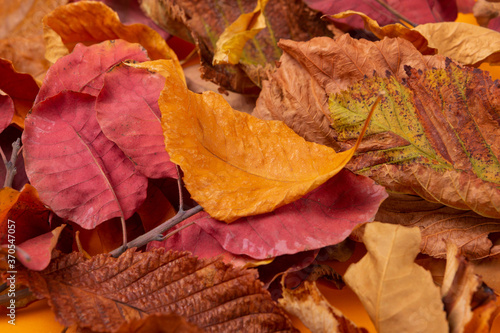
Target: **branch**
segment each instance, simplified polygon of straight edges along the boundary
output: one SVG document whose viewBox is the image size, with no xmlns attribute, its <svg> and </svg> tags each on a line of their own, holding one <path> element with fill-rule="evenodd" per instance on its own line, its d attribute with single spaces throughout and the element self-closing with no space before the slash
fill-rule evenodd
<svg viewBox="0 0 500 333">
<path fill-rule="evenodd" d="M 19 137 L 15 142 L 12 143 L 12 147 L 13 147 L 10 159 L 10 161 L 7 161 L 6 157 L 0 147 L 0 150 L 2 157 L 4 163 L 6 168 L 6 175 L 3 187 L 12 187 L 13 179 L 17 172 L 15 165 L 21 149 L 21 142 Z"/>
<path fill-rule="evenodd" d="M 196 206 L 187 210 L 181 209 L 176 215 L 155 228 L 131 241 L 127 243 L 125 248 L 138 247 L 145 245 L 151 241 L 156 240 L 160 240 L 163 238 L 162 234 L 179 223 L 190 217 L 203 210 L 203 208 L 199 205 Z M 122 246 L 110 252 L 113 257 L 117 257 L 121 255 L 124 251 L 124 247 Z"/>
</svg>

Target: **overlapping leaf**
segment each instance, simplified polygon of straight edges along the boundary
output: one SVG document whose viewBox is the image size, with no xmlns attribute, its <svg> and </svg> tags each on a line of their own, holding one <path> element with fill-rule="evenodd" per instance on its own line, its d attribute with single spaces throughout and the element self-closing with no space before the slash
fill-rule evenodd
<svg viewBox="0 0 500 333">
<path fill-rule="evenodd" d="M 18 260 L 28 269 L 36 271 L 40 271 L 46 268 L 50 263 L 52 251 L 56 246 L 60 235 L 64 226 L 59 226 L 49 232 L 26 241 L 17 245 L 16 246 Z"/>
<path fill-rule="evenodd" d="M 391 145 L 377 140 L 367 141 L 363 148 L 365 152 L 358 155 L 351 163 L 349 168 L 363 174 L 368 175 L 391 190 L 411 194 L 417 194 L 429 201 L 442 203 L 453 208 L 472 210 L 485 217 L 500 218 L 500 149 L 500 137 L 489 135 L 500 130 L 497 120 L 500 115 L 500 92 L 497 82 L 493 82 L 487 73 L 469 68 L 461 68 L 449 61 L 445 69 L 428 70 L 424 72 L 408 68 L 409 77 L 402 84 L 394 77 L 385 78 L 375 77 L 353 86 L 344 92 L 331 96 L 330 105 L 332 124 L 341 141 L 357 138 L 358 133 L 356 122 L 362 123 L 370 105 L 382 90 L 387 93 L 375 114 L 369 129 L 369 134 L 389 133 L 398 140 Z"/>
<path fill-rule="evenodd" d="M 28 177 L 33 185 L 38 189 L 40 197 L 55 212 L 60 216 L 73 221 L 85 228 L 89 229 L 113 217 L 129 218 L 144 200 L 146 196 L 147 180 L 144 176 L 138 174 L 133 164 L 116 145 L 105 137 L 98 124 L 94 109 L 95 97 L 86 94 L 69 91 L 65 91 L 36 104 L 26 121 L 26 127 L 23 135 L 24 155 Z"/>
<path fill-rule="evenodd" d="M 483 217 L 473 212 L 458 210 L 424 200 L 420 197 L 404 195 L 392 195 L 383 202 L 376 216 L 375 220 L 386 223 L 393 223 L 411 227 L 419 227 L 422 235 L 421 252 L 437 258 L 446 258 L 446 243 L 453 243 L 458 247 L 463 255 L 469 259 L 478 259 L 498 255 L 500 251 L 500 246 L 494 245 L 490 236 L 500 232 L 500 220 Z"/>
<path fill-rule="evenodd" d="M 344 276 L 345 281 L 357 294 L 371 318 L 378 332 L 390 332 L 403 331 L 409 327 L 416 331 L 435 332 L 448 332 L 448 327 L 439 289 L 434 284 L 430 273 L 413 262 L 419 252 L 420 234 L 418 228 L 408 228 L 394 225 L 378 223 L 371 223 L 366 226 L 363 240 L 368 252 L 359 262 L 350 266 Z"/>
<path fill-rule="evenodd" d="M 175 72 L 175 68 L 171 62 L 162 61 L 134 65 L 158 71 L 167 77 L 159 102 L 166 148 L 173 162 L 179 164 L 185 173 L 184 181 L 193 198 L 215 219 L 231 222 L 242 216 L 255 215 L 272 211 L 277 208 L 300 198 L 326 181 L 341 170 L 352 156 L 354 149 L 339 153 L 328 147 L 305 141 L 281 122 L 260 120 L 245 113 L 233 110 L 219 94 L 207 92 L 200 95 L 190 92 Z M 192 124 L 188 128 L 184 124 Z"/>
<path fill-rule="evenodd" d="M 46 57 L 52 62 L 72 51 L 77 43 L 82 43 L 89 45 L 109 40 L 122 39 L 132 43 L 139 43 L 146 49 L 151 59 L 170 59 L 176 64 L 179 75 L 183 75 L 177 56 L 162 37 L 154 29 L 142 24 L 134 24 L 126 26 L 121 23 L 117 14 L 103 3 L 95 1 L 83 1 L 59 7 L 44 17 L 44 37 L 48 43 Z"/>
<path fill-rule="evenodd" d="M 276 43 L 279 39 L 284 38 L 298 40 L 307 40 L 316 36 L 332 35 L 324 22 L 320 20 L 320 14 L 310 9 L 300 0 L 279 2 L 271 1 L 267 4 L 264 12 L 267 28 L 263 30 L 246 44 L 239 65 L 223 65 L 211 66 L 216 47 L 216 43 L 223 31 L 241 15 L 245 13 L 250 13 L 255 9 L 257 1 L 253 0 L 245 0 L 237 2 L 231 1 L 210 0 L 204 1 L 189 0 L 160 2 L 156 0 L 143 0 L 140 7 L 156 22 L 167 31 L 184 39 L 194 42 L 199 46 L 202 66 L 202 76 L 206 79 L 210 80 L 229 90 L 245 93 L 255 93 L 259 90 L 254 84 L 260 85 L 261 73 L 260 66 L 264 67 L 279 59 L 281 52 Z"/>
<path fill-rule="evenodd" d="M 0 58 L 0 77 L 2 78 L 0 81 L 0 89 L 7 95 L 0 94 L 0 99 L 2 104 L 0 107 L 1 112 L 0 119 L 0 123 L 9 125 L 11 121 L 21 128 L 24 128 L 24 119 L 29 110 L 32 106 L 35 99 L 39 91 L 39 88 L 35 80 L 31 75 L 17 72 L 14 68 L 12 62 L 8 60 Z M 0 132 L 6 127 L 0 126 Z M 9 115 L 12 111 L 16 111 L 13 115 Z M 10 117 L 10 120 L 6 120 Z"/>
<path fill-rule="evenodd" d="M 190 322 L 208 331 L 215 332 L 233 332 L 253 330 L 263 332 L 292 332 L 296 331 L 277 304 L 272 301 L 268 292 L 263 289 L 255 271 L 236 269 L 224 264 L 219 260 L 199 260 L 185 253 L 175 252 L 164 252 L 159 250 L 142 253 L 129 250 L 116 259 L 106 255 L 99 255 L 85 261 L 81 254 L 74 253 L 57 259 L 43 272 L 24 271 L 18 274 L 19 281 L 24 281 L 38 297 L 47 297 L 59 321 L 66 326 L 74 324 L 97 331 L 115 331 L 127 322 L 144 317 L 154 313 L 172 313 L 185 317 Z"/>
<path fill-rule="evenodd" d="M 125 60 L 146 61 L 149 59 L 144 49 L 137 44 L 132 44 L 122 40 L 108 41 L 87 47 L 82 44 L 77 45 L 71 54 L 58 60 L 50 69 L 47 73 L 39 93 L 36 98 L 35 104 L 40 102 L 64 90 L 71 90 L 97 96 L 102 87 L 104 80 L 104 74 L 114 66 Z"/>
<path fill-rule="evenodd" d="M 326 37 L 313 39 L 307 42 L 297 42 L 289 40 L 282 40 L 279 44 L 284 51 L 279 68 L 269 76 L 269 80 L 263 82 L 263 88 L 253 114 L 261 119 L 274 119 L 283 121 L 298 134 L 311 141 L 338 148 L 337 133 L 330 125 L 328 105 L 328 94 L 337 93 L 366 77 L 372 77 L 375 71 L 383 76 L 388 72 L 399 78 L 407 77 L 403 66 L 409 65 L 417 69 L 427 69 L 444 67 L 444 58 L 437 56 L 424 56 L 419 52 L 407 41 L 399 38 L 395 39 L 387 38 L 379 42 L 372 42 L 365 40 L 355 40 L 346 34 L 335 40 Z M 387 136 L 381 140 L 389 141 L 396 139 Z"/>
<path fill-rule="evenodd" d="M 461 22 L 447 22 L 423 24 L 411 29 L 399 24 L 388 25 L 381 28 L 377 22 L 363 13 L 354 11 L 347 11 L 331 16 L 335 18 L 342 18 L 354 15 L 358 15 L 364 20 L 366 28 L 370 30 L 379 38 L 390 37 L 399 37 L 404 38 L 413 43 L 418 50 L 424 54 L 432 54 L 436 52 L 441 55 L 452 58 L 465 65 L 478 66 L 483 63 L 500 64 L 500 33 L 489 29 Z"/>
<path fill-rule="evenodd" d="M 161 178 L 170 177 L 177 178 L 175 166 L 170 160 L 164 145 L 163 133 L 160 120 L 161 114 L 157 102 L 165 80 L 161 75 L 149 72 L 143 69 L 138 69 L 124 65 L 113 68 L 105 74 L 102 88 L 99 93 L 95 106 L 97 113 L 97 119 L 105 135 L 120 147 L 123 152 L 133 161 L 138 171 L 150 178 Z"/>
</svg>

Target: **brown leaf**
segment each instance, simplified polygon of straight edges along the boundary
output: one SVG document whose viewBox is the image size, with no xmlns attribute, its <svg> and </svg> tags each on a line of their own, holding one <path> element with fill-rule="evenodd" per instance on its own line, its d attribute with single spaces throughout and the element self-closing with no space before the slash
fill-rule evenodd
<svg viewBox="0 0 500 333">
<path fill-rule="evenodd" d="M 189 0 L 143 0 L 140 7 L 157 23 L 166 30 L 186 40 L 192 41 L 198 44 L 203 69 L 202 74 L 204 78 L 212 81 L 229 90 L 242 93 L 255 93 L 259 90 L 255 85 L 259 85 L 260 77 L 263 72 L 257 69 L 272 63 L 280 57 L 281 52 L 275 43 L 280 39 L 284 38 L 298 40 L 307 40 L 314 36 L 331 35 L 326 27 L 326 23 L 320 20 L 320 14 L 306 6 L 302 0 L 284 1 L 271 1 L 267 4 L 264 12 L 267 28 L 259 33 L 245 45 L 239 65 L 220 65 L 212 66 L 217 40 L 226 28 L 242 14 L 251 12 L 256 8 L 257 0 L 228 1 L 212 0 L 203 1 Z"/>
<path fill-rule="evenodd" d="M 387 38 L 379 42 L 372 42 L 365 40 L 355 40 L 346 34 L 335 40 L 325 37 L 316 38 L 306 42 L 299 42 L 288 40 L 280 40 L 279 45 L 284 51 L 279 68 L 269 76 L 269 81 L 263 81 L 263 88 L 253 114 L 259 118 L 281 120 L 296 132 L 308 140 L 337 148 L 337 132 L 330 127 L 328 104 L 328 96 L 341 91 L 367 77 L 372 77 L 375 72 L 384 76 L 388 72 L 399 78 L 407 77 L 404 66 L 408 65 L 418 69 L 444 68 L 444 58 L 437 56 L 423 56 L 407 41 L 401 38 L 393 39 Z M 399 140 L 395 136 L 387 135 L 383 139 L 386 145 L 395 145 Z"/>
<path fill-rule="evenodd" d="M 438 203 L 433 203 L 416 196 L 396 194 L 391 194 L 381 205 L 374 220 L 386 223 L 392 223 L 410 227 L 419 227 L 422 233 L 421 252 L 437 258 L 446 258 L 446 243 L 452 243 L 458 246 L 462 254 L 469 259 L 479 259 L 500 254 L 500 246 L 493 244 L 488 235 L 500 232 L 500 220 L 481 216 L 473 212 L 454 209 Z"/>
<path fill-rule="evenodd" d="M 19 272 L 18 279 L 27 284 L 35 295 L 40 298 L 47 297 L 58 321 L 67 326 L 74 324 L 97 331 L 116 331 L 125 323 L 155 313 L 173 313 L 187 318 L 190 322 L 210 332 L 231 332 L 246 331 L 273 332 L 278 331 L 295 332 L 291 324 L 277 304 L 272 301 L 268 292 L 263 289 L 255 271 L 235 269 L 215 259 L 207 260 L 199 260 L 185 253 L 173 252 L 166 252 L 159 250 L 142 253 L 129 249 L 118 258 L 113 258 L 108 255 L 98 255 L 88 260 L 78 253 L 63 256 L 53 261 L 46 270 L 41 272 L 25 271 Z"/>
<path fill-rule="evenodd" d="M 193 324 L 188 322 L 185 318 L 176 314 L 154 314 L 141 319 L 135 319 L 127 323 L 123 324 L 117 332 L 118 333 L 199 333 L 206 332 Z"/>
<path fill-rule="evenodd" d="M 283 294 L 283 298 L 278 301 L 284 307 L 286 311 L 296 316 L 314 333 L 357 333 L 368 332 L 363 328 L 359 328 L 342 314 L 339 310 L 330 305 L 325 297 L 321 293 L 314 282 L 305 281 L 300 287 L 293 289 L 284 288 Z"/>
<path fill-rule="evenodd" d="M 403 332 L 411 326 L 414 331 L 427 332 L 447 332 L 448 326 L 439 290 L 434 284 L 430 273 L 414 262 L 415 258 L 419 252 L 420 232 L 417 228 L 408 228 L 395 225 L 373 222 L 366 226 L 363 239 L 368 252 L 359 262 L 350 266 L 344 275 L 344 279 L 348 286 L 357 294 L 371 318 L 378 332 Z"/>
</svg>

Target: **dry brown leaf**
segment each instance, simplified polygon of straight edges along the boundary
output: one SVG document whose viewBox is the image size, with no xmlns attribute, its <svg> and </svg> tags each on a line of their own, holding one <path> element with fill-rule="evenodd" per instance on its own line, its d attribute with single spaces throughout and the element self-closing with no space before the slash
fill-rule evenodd
<svg viewBox="0 0 500 333">
<path fill-rule="evenodd" d="M 490 20 L 499 16 L 500 10 L 500 3 L 495 1 L 477 0 L 473 8 L 473 14 L 477 21 L 480 26 L 487 27 Z"/>
<path fill-rule="evenodd" d="M 470 24 L 461 22 L 446 22 L 422 24 L 412 29 L 407 28 L 400 24 L 388 25 L 381 28 L 378 23 L 366 15 L 362 13 L 354 11 L 347 11 L 331 16 L 334 18 L 342 18 L 354 15 L 360 15 L 365 22 L 365 27 L 370 30 L 381 39 L 385 37 L 400 37 L 408 40 L 413 43 L 418 50 L 424 54 L 433 54 L 435 49 L 441 55 L 452 58 L 462 64 L 477 67 L 483 63 L 489 63 L 493 65 L 500 64 L 500 32 Z"/>
<path fill-rule="evenodd" d="M 468 264 L 463 257 L 459 255 L 457 246 L 450 243 L 447 250 L 447 259 L 443 282 L 441 289 L 442 298 L 445 308 L 450 329 L 449 333 L 459 333 L 463 332 L 464 327 L 473 317 L 471 306 L 472 297 L 474 293 L 480 285 L 481 281 L 479 277 L 473 273 L 473 267 Z"/>
<path fill-rule="evenodd" d="M 48 268 L 41 272 L 27 271 L 18 272 L 18 281 L 26 284 L 37 297 L 48 299 L 58 321 L 67 326 L 74 324 L 100 332 L 117 331 L 122 325 L 135 319 L 143 318 L 154 313 L 173 313 L 186 318 L 190 322 L 210 332 L 231 332 L 248 331 L 271 332 L 279 331 L 288 332 L 296 332 L 289 320 L 263 287 L 254 270 L 235 269 L 223 263 L 220 259 L 200 260 L 185 253 L 158 250 L 142 253 L 129 249 L 118 258 L 113 258 L 108 255 L 98 255 L 88 260 L 78 253 L 61 256 L 50 264 Z"/>
<path fill-rule="evenodd" d="M 32 1 L 16 0 L 0 0 L 0 34 L 0 57 L 12 61 L 17 71 L 30 74 L 38 80 L 42 80 L 50 64 L 44 57 L 45 50 L 43 36 L 42 25 L 41 21 L 44 15 L 58 7 L 67 3 L 67 0 L 36 0 Z"/>
<path fill-rule="evenodd" d="M 446 243 L 452 243 L 458 246 L 462 254 L 469 259 L 478 259 L 498 255 L 500 251 L 500 246 L 493 244 L 489 236 L 494 233 L 500 233 L 500 220 L 481 216 L 473 212 L 454 209 L 438 203 L 433 203 L 416 196 L 396 194 L 392 193 L 381 205 L 374 220 L 382 222 L 398 224 L 409 227 L 419 227 L 422 233 L 421 252 L 437 258 L 446 258 Z"/>
<path fill-rule="evenodd" d="M 193 324 L 188 322 L 185 318 L 176 314 L 154 314 L 141 319 L 135 319 L 127 323 L 123 324 L 117 332 L 118 333 L 200 333 L 205 331 Z"/>
<path fill-rule="evenodd" d="M 323 296 L 317 287 L 315 282 L 305 281 L 302 285 L 294 289 L 290 289 L 283 287 L 283 298 L 279 299 L 279 304 L 288 312 L 299 318 L 305 326 L 310 329 L 312 333 L 362 333 L 368 331 L 363 328 L 358 328 L 353 322 L 348 319 L 336 308 L 329 304 L 328 300 Z"/>
<path fill-rule="evenodd" d="M 180 165 L 185 174 L 184 181 L 193 199 L 201 205 L 213 218 L 231 223 L 239 217 L 270 212 L 277 208 L 300 198 L 326 181 L 341 170 L 353 155 L 355 148 L 338 154 L 331 148 L 306 141 L 281 122 L 273 121 L 264 121 L 244 113 L 232 109 L 220 95 L 212 92 L 206 92 L 200 95 L 189 91 L 174 71 L 173 63 L 166 61 L 158 61 L 133 65 L 158 71 L 167 78 L 159 100 L 166 147 L 172 161 Z M 184 125 L 193 124 L 189 128 Z"/>
<path fill-rule="evenodd" d="M 350 266 L 344 276 L 344 280 L 359 297 L 373 322 L 378 332 L 429 332 L 447 332 L 448 326 L 439 290 L 434 284 L 430 273 L 413 262 L 419 252 L 420 238 L 420 231 L 416 228 L 408 228 L 396 225 L 374 222 L 367 224 L 363 239 L 368 252 L 359 262 Z"/>
<path fill-rule="evenodd" d="M 337 134 L 330 126 L 328 103 L 328 95 L 339 92 L 367 77 L 372 77 L 375 72 L 383 76 L 388 72 L 399 78 L 406 78 L 406 73 L 403 67 L 407 65 L 417 69 L 444 68 L 444 58 L 437 56 L 424 56 L 409 42 L 401 38 L 393 39 L 385 39 L 379 42 L 372 42 L 365 40 L 355 40 L 346 34 L 335 40 L 325 37 L 315 38 L 307 42 L 297 42 L 289 40 L 283 40 L 278 44 L 284 51 L 279 68 L 269 76 L 269 81 L 264 81 L 262 90 L 253 113 L 257 118 L 282 120 L 297 133 L 308 140 L 337 148 L 336 140 Z M 397 143 L 397 139 L 390 135 L 380 138 L 389 146 Z"/>
<path fill-rule="evenodd" d="M 72 51 L 77 42 L 87 45 L 96 44 L 107 40 L 122 39 L 132 43 L 140 43 L 147 51 L 150 59 L 170 59 L 176 64 L 179 75 L 183 78 L 183 73 L 177 57 L 174 51 L 170 49 L 166 42 L 154 29 L 142 24 L 123 25 L 120 21 L 118 14 L 101 2 L 93 1 L 81 1 L 59 7 L 43 18 L 44 34 L 47 45 L 46 58 L 53 63 L 58 59 Z"/>
<path fill-rule="evenodd" d="M 198 45 L 203 70 L 202 74 L 203 78 L 211 81 L 228 90 L 243 93 L 258 93 L 261 77 L 264 73 L 261 69 L 279 59 L 282 51 L 276 46 L 277 41 L 283 38 L 298 40 L 307 40 L 315 36 L 331 35 L 326 23 L 320 20 L 321 14 L 310 9 L 302 0 L 282 1 L 269 1 L 264 12 L 267 28 L 261 31 L 245 45 L 239 65 L 212 65 L 213 57 L 215 53 L 216 43 L 223 31 L 242 14 L 251 12 L 255 9 L 257 1 L 253 0 L 228 1 L 214 0 L 142 0 L 141 7 L 145 13 L 149 16 L 160 26 L 169 32 L 179 37 L 193 42 Z"/>
</svg>

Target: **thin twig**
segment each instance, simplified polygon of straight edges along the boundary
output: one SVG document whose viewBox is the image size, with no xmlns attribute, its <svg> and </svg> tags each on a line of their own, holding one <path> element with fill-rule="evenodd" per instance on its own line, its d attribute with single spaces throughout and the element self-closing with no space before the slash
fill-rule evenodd
<svg viewBox="0 0 500 333">
<path fill-rule="evenodd" d="M 8 288 L 8 284 L 7 283 L 3 283 L 0 287 L 0 293 L 4 291 Z"/>
<path fill-rule="evenodd" d="M 122 254 L 127 249 L 127 245 L 128 241 L 127 236 L 126 222 L 123 215 L 119 218 L 121 219 L 122 237 Z"/>
<path fill-rule="evenodd" d="M 6 157 L 1 149 L 0 149 L 2 156 L 6 169 L 6 174 L 4 183 L 4 187 L 12 187 L 13 180 L 15 175 L 16 175 L 17 171 L 16 167 L 15 167 L 18 156 L 18 152 L 20 151 L 21 147 L 21 142 L 19 137 L 15 142 L 12 143 L 12 151 L 10 159 L 10 161 L 7 161 Z"/>
<path fill-rule="evenodd" d="M 184 209 L 184 204 L 182 190 L 183 186 L 181 173 L 180 168 L 178 165 L 175 165 L 178 178 L 177 179 L 178 190 L 179 200 L 179 211 L 183 211 Z"/>
<path fill-rule="evenodd" d="M 145 245 L 151 241 L 161 239 L 163 233 L 179 223 L 183 221 L 193 215 L 203 210 L 201 206 L 198 205 L 185 211 L 183 210 L 178 212 L 175 216 L 153 229 L 143 235 L 140 236 L 126 244 L 126 248 L 139 247 Z M 124 251 L 123 246 L 110 252 L 111 256 L 116 257 L 120 256 Z"/>
<path fill-rule="evenodd" d="M 390 6 L 388 4 L 381 0 L 374 0 L 378 3 L 385 8 L 394 15 L 400 19 L 404 21 L 410 25 L 414 27 L 415 27 L 418 25 L 414 23 L 397 11 Z"/>
<path fill-rule="evenodd" d="M 171 237 L 182 230 L 195 224 L 196 221 L 193 221 L 189 223 L 184 225 L 173 231 L 164 236 L 160 237 L 162 238 L 156 239 L 159 241 L 163 241 Z"/>
</svg>

